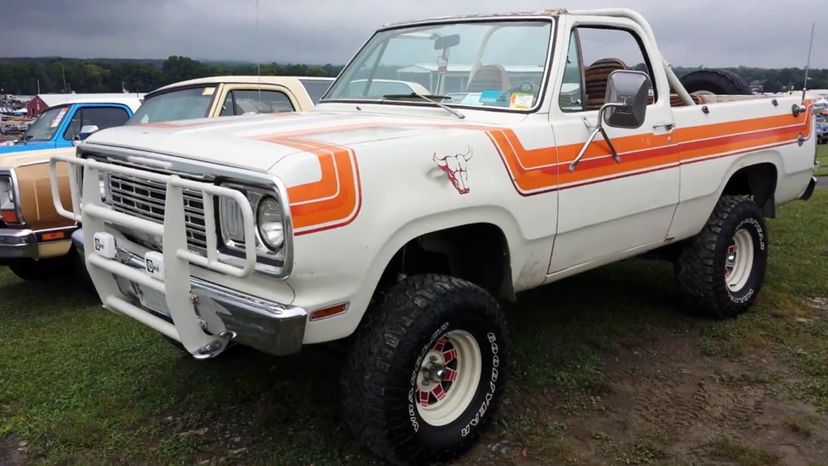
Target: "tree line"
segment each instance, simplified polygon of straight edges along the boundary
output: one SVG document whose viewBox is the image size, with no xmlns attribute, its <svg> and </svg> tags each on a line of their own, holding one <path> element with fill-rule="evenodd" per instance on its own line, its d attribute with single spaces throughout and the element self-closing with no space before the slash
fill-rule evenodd
<svg viewBox="0 0 828 466">
<path fill-rule="evenodd" d="M 120 92 L 124 90 L 131 92 L 147 92 L 168 84 L 184 80 L 215 75 L 257 75 L 256 64 L 242 64 L 202 62 L 185 56 L 171 56 L 165 60 L 70 59 L 62 58 L 0 59 L 0 94 L 14 94 L 31 95 L 39 93 L 55 93 L 72 92 L 83 93 Z M 304 76 L 336 76 L 341 69 L 342 65 L 331 65 L 283 64 L 272 63 L 261 65 L 261 75 Z"/>
<path fill-rule="evenodd" d="M 72 92 L 84 93 L 93 92 L 118 92 L 125 90 L 132 92 L 148 92 L 164 85 L 188 79 L 217 75 L 256 75 L 257 69 L 255 64 L 203 62 L 184 56 L 171 56 L 164 60 L 76 59 L 56 58 L 28 58 L 0 59 L 0 94 L 24 94 Z M 805 70 L 798 68 L 767 69 L 741 66 L 733 68 L 727 68 L 748 81 L 760 84 L 764 92 L 777 92 L 802 88 Z M 283 64 L 271 63 L 261 65 L 261 75 L 312 76 L 337 76 L 343 65 L 331 65 Z M 828 68 L 810 71 L 809 89 L 828 89 Z M 679 76 L 699 68 L 677 67 L 676 71 Z"/>
</svg>

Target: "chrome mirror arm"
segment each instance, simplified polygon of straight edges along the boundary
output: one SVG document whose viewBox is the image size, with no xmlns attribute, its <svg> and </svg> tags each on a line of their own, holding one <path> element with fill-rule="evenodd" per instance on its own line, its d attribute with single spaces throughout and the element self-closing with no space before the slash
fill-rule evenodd
<svg viewBox="0 0 828 466">
<path fill-rule="evenodd" d="M 609 147 L 614 159 L 616 163 L 620 163 L 622 161 L 604 128 L 603 123 L 605 112 L 610 108 L 623 108 L 628 105 L 625 103 L 605 103 L 600 109 L 598 113 L 598 120 L 597 124 L 592 131 L 576 157 L 569 165 L 568 170 L 569 172 L 573 172 L 584 156 L 587 150 L 599 133 L 601 134 Z M 585 118 L 583 122 L 587 123 Z"/>
</svg>

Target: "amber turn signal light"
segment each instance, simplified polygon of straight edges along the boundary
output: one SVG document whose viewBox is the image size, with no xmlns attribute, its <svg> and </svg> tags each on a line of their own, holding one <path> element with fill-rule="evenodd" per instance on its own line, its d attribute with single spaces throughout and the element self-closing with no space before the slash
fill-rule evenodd
<svg viewBox="0 0 828 466">
<path fill-rule="evenodd" d="M 62 239 L 66 237 L 66 233 L 62 231 L 59 231 L 55 232 L 47 232 L 40 234 L 41 240 L 46 241 Z"/>
<path fill-rule="evenodd" d="M 348 307 L 348 303 L 343 303 L 330 307 L 318 310 L 313 312 L 310 317 L 310 320 L 313 321 L 334 316 L 345 312 Z"/>
</svg>

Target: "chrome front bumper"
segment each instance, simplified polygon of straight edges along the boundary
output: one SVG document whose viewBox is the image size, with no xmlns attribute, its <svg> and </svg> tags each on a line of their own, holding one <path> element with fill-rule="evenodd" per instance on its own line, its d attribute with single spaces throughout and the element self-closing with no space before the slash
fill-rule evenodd
<svg viewBox="0 0 828 466">
<path fill-rule="evenodd" d="M 28 229 L 0 229 L 0 261 L 11 259 L 37 259 L 39 255 L 36 234 L 32 231 Z"/>
<path fill-rule="evenodd" d="M 229 338 L 234 341 L 272 355 L 284 355 L 297 352 L 301 349 L 307 317 L 306 311 L 300 307 L 289 306 L 236 291 L 196 277 L 191 277 L 191 296 L 196 312 L 201 316 L 206 308 L 211 309 L 223 323 Z M 136 305 L 140 303 L 135 284 L 122 277 L 117 277 L 118 284 L 124 294 L 132 297 Z M 121 256 L 127 256 L 126 264 L 141 271 L 145 270 L 144 260 L 132 254 L 121 252 Z M 146 312 L 153 312 L 145 308 Z"/>
<path fill-rule="evenodd" d="M 280 356 L 294 353 L 301 350 L 308 313 L 302 308 L 290 306 L 244 293 L 195 277 L 191 277 L 191 294 L 197 313 L 199 308 L 210 307 L 222 321 L 231 340 L 269 354 Z M 115 277 L 121 293 L 132 298 L 133 304 L 150 313 L 155 312 L 141 306 L 136 284 L 122 277 Z M 146 270 L 143 258 L 123 250 L 119 250 L 119 262 L 141 271 Z M 72 240 L 75 247 L 84 256 L 84 231 L 80 229 L 72 233 Z"/>
<path fill-rule="evenodd" d="M 253 274 L 257 263 L 254 215 L 248 199 L 239 191 L 207 182 L 71 156 L 55 155 L 50 161 L 49 172 L 55 208 L 58 214 L 83 224 L 83 232 L 73 236 L 80 239 L 87 269 L 102 302 L 108 309 L 130 317 L 179 342 L 197 359 L 211 358 L 223 352 L 233 340 L 278 356 L 298 351 L 302 346 L 307 315 L 305 310 L 249 295 L 193 276 L 191 272 L 200 269 L 223 275 L 232 280 L 243 280 Z M 165 211 L 162 222 L 132 216 L 115 210 L 103 202 L 100 192 L 101 174 L 112 173 L 165 185 Z M 240 220 L 244 235 L 244 252 L 233 264 L 226 263 L 218 251 L 216 220 L 213 209 L 218 197 L 235 203 L 242 215 Z M 187 241 L 183 192 L 199 194 L 205 208 L 204 218 L 207 247 L 202 251 L 192 249 Z M 145 256 L 137 256 L 117 242 L 130 243 L 116 232 L 125 230 L 161 238 L 161 251 L 145 251 Z M 72 211 L 66 210 L 58 194 L 57 166 L 58 162 L 69 164 Z"/>
</svg>

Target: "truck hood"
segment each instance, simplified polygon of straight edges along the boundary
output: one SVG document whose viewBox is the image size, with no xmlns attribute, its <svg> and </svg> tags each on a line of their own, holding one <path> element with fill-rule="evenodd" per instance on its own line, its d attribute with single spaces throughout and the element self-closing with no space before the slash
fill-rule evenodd
<svg viewBox="0 0 828 466">
<path fill-rule="evenodd" d="M 119 127 L 101 131 L 90 136 L 81 148 L 94 148 L 119 147 L 143 151 L 262 172 L 266 172 L 285 156 L 303 151 L 301 147 L 284 143 L 284 136 L 312 133 L 314 139 L 327 143 L 352 147 L 369 142 L 421 135 L 428 131 L 427 125 L 447 125 L 456 124 L 460 121 L 450 115 L 446 118 L 430 116 L 394 116 L 346 111 L 312 111 L 303 113 L 289 113 L 190 120 Z"/>
</svg>

